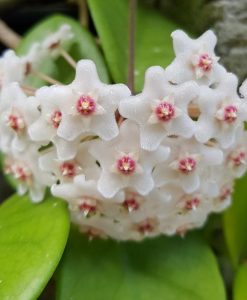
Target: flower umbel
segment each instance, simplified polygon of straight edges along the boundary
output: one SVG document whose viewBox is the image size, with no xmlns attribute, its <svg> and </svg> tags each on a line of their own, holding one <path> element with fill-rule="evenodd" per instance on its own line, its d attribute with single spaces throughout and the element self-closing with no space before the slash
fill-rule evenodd
<svg viewBox="0 0 247 300">
<path fill-rule="evenodd" d="M 125 84 L 106 84 L 100 80 L 95 63 L 86 59 L 75 62 L 66 51 L 74 35 L 68 25 L 64 25 L 56 32 L 47 36 L 44 40 L 34 44 L 26 55 L 19 57 L 11 50 L 6 51 L 0 60 L 0 148 L 5 156 L 4 172 L 15 179 L 19 195 L 28 192 L 33 202 L 40 202 L 44 197 L 46 188 L 50 189 L 52 194 L 67 201 L 72 221 L 91 238 L 104 238 L 109 237 L 119 240 L 141 240 L 146 237 L 152 237 L 162 234 L 171 235 L 175 234 L 184 235 L 188 230 L 202 226 L 211 212 L 220 212 L 230 205 L 235 178 L 242 176 L 247 168 L 247 135 L 244 129 L 244 124 L 247 120 L 247 81 L 238 89 L 238 81 L 235 75 L 228 72 L 218 63 L 219 59 L 215 54 L 216 37 L 212 31 L 207 31 L 197 39 L 192 39 L 180 29 L 172 33 L 173 42 L 176 58 L 166 69 L 158 66 L 151 67 L 146 71 L 144 87 L 138 94 L 133 95 Z M 39 72 L 39 67 L 47 57 L 57 58 L 61 55 L 75 70 L 75 76 L 71 83 L 65 85 Z M 36 74 L 52 84 L 36 89 L 26 86 L 29 77 Z"/>
</svg>

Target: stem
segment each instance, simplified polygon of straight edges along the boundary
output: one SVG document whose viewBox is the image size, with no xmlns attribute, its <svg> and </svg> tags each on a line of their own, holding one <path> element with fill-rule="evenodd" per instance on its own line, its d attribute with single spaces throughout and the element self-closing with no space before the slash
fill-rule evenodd
<svg viewBox="0 0 247 300">
<path fill-rule="evenodd" d="M 129 5 L 128 24 L 128 35 L 129 39 L 128 44 L 128 86 L 130 90 L 134 93 L 134 78 L 135 58 L 135 34 L 136 16 L 136 12 L 137 0 L 129 0 Z"/>
<path fill-rule="evenodd" d="M 31 74 L 51 84 L 55 84 L 62 85 L 62 83 L 47 75 L 41 72 L 40 72 L 33 70 L 32 69 Z"/>
<path fill-rule="evenodd" d="M 21 39 L 19 35 L 10 28 L 8 27 L 6 23 L 4 23 L 0 18 L 0 40 L 2 43 L 8 47 L 15 49 L 18 45 Z"/>
<path fill-rule="evenodd" d="M 80 23 L 81 23 L 83 27 L 88 28 L 89 19 L 88 14 L 87 0 L 78 0 L 79 12 L 79 17 Z"/>
<path fill-rule="evenodd" d="M 33 88 L 28 86 L 22 85 L 20 85 L 21 89 L 28 95 L 31 96 L 35 94 L 36 89 Z"/>
<path fill-rule="evenodd" d="M 68 63 L 70 65 L 75 69 L 76 67 L 76 61 L 63 49 L 61 49 L 61 52 L 60 52 L 62 56 Z"/>
</svg>

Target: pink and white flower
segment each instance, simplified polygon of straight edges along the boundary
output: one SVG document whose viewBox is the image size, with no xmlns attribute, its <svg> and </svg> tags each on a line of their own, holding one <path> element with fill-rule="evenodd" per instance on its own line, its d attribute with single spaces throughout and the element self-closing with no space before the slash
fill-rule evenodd
<svg viewBox="0 0 247 300">
<path fill-rule="evenodd" d="M 35 98 L 31 97 L 27 97 L 26 95 L 19 86 L 18 83 L 13 83 L 4 86 L 1 92 L 0 111 L 0 146 L 2 151 L 6 153 L 13 147 L 15 149 L 19 151 L 23 151 L 31 142 L 28 132 L 28 128 L 31 123 L 38 117 L 38 104 Z"/>
<path fill-rule="evenodd" d="M 146 150 L 156 150 L 164 138 L 170 135 L 177 135 L 189 138 L 194 134 L 195 124 L 188 114 L 188 105 L 196 98 L 198 90 L 196 83 L 192 82 L 188 82 L 179 86 L 172 86 L 167 80 L 165 72 L 161 67 L 150 67 L 146 73 L 145 82 L 143 91 L 139 94 L 123 100 L 120 104 L 120 112 L 123 116 L 136 122 L 140 127 L 140 139 L 141 147 Z"/>
<path fill-rule="evenodd" d="M 201 177 L 203 171 L 209 166 L 216 166 L 222 164 L 223 158 L 223 152 L 219 148 L 207 146 L 199 143 L 193 139 L 187 140 L 180 138 L 171 138 L 170 140 L 166 140 L 165 144 L 170 146 L 171 150 L 171 153 L 168 160 L 163 163 L 158 165 L 154 170 L 154 178 L 156 186 L 160 186 L 171 183 L 181 187 L 186 193 L 191 193 L 197 190 L 201 185 Z"/>
<path fill-rule="evenodd" d="M 214 50 L 216 43 L 217 39 L 213 31 L 209 30 L 207 31 L 197 39 L 192 39 L 184 32 L 180 30 L 177 30 L 172 33 L 173 45 L 176 57 L 174 60 L 166 69 L 167 78 L 174 83 L 179 84 L 191 80 L 195 80 L 200 83 L 209 85 L 215 83 L 220 82 L 222 78 L 226 73 L 225 69 L 220 65 L 218 63 L 219 58 L 215 55 Z"/>
<path fill-rule="evenodd" d="M 104 140 L 110 140 L 117 136 L 119 132 L 115 117 L 115 113 L 118 107 L 118 104 L 122 98 L 129 96 L 130 92 L 126 86 L 122 84 L 108 85 L 101 82 L 98 76 L 95 64 L 89 60 L 82 60 L 77 63 L 76 76 L 73 82 L 69 85 L 63 87 L 68 93 L 67 101 L 63 103 L 60 108 L 63 117 L 57 131 L 58 136 L 68 141 L 73 141 L 80 135 L 85 133 L 99 136 Z"/>
<path fill-rule="evenodd" d="M 152 170 L 157 164 L 167 159 L 170 152 L 169 148 L 165 146 L 161 146 L 157 151 L 149 152 L 139 148 L 139 133 L 137 125 L 130 121 L 126 121 L 121 124 L 119 136 L 110 142 L 95 141 L 90 148 L 90 152 L 100 163 L 102 170 L 98 183 L 98 188 L 102 195 L 109 198 L 113 197 L 120 190 L 127 187 L 131 187 L 137 190 L 141 195 L 145 195 L 151 191 L 154 185 L 152 177 Z"/>
</svg>

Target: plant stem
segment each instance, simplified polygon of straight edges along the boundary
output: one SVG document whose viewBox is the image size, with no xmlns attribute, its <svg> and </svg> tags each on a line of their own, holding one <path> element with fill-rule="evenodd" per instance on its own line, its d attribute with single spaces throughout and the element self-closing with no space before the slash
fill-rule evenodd
<svg viewBox="0 0 247 300">
<path fill-rule="evenodd" d="M 15 49 L 18 45 L 21 39 L 19 35 L 10 28 L 0 19 L 0 40 L 2 43 L 8 47 Z"/>
<path fill-rule="evenodd" d="M 56 84 L 61 85 L 62 83 L 47 75 L 41 72 L 40 72 L 33 70 L 32 69 L 31 74 L 51 84 Z"/>
<path fill-rule="evenodd" d="M 83 27 L 88 28 L 88 21 L 89 23 L 88 13 L 87 0 L 78 0 L 79 12 L 79 18 L 80 22 Z"/>
<path fill-rule="evenodd" d="M 128 23 L 128 39 L 129 37 L 128 46 L 128 86 L 130 90 L 134 93 L 134 79 L 135 59 L 135 39 L 136 19 L 136 12 L 137 0 L 129 0 L 129 4 Z"/>
<path fill-rule="evenodd" d="M 62 48 L 60 52 L 61 54 L 61 55 L 68 63 L 69 64 L 75 69 L 76 67 L 76 61 L 63 49 Z"/>
</svg>

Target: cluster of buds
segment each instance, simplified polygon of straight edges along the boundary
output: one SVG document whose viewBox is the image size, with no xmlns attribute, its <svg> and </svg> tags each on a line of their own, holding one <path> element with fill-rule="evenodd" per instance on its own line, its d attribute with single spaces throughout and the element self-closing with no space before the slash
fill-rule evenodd
<svg viewBox="0 0 247 300">
<path fill-rule="evenodd" d="M 80 60 L 75 67 L 75 79 L 67 85 L 57 83 L 34 90 L 25 87 L 25 81 L 32 71 L 36 72 L 40 61 L 40 56 L 64 54 L 63 43 L 72 37 L 68 27 L 64 25 L 58 32 L 33 47 L 26 57 L 17 57 L 13 51 L 7 51 L 0 61 L 1 90 L 0 99 L 0 148 L 5 156 L 5 172 L 12 175 L 18 183 L 18 193 L 23 194 L 28 192 L 32 201 L 37 202 L 43 200 L 47 186 L 53 195 L 65 199 L 68 203 L 72 221 L 91 237 L 109 237 L 120 240 L 140 240 L 147 236 L 183 234 L 189 229 L 202 226 L 210 213 L 221 211 L 230 205 L 234 179 L 243 175 L 247 168 L 247 135 L 244 129 L 244 123 L 247 119 L 247 82 L 238 90 L 238 81 L 235 75 L 226 71 L 218 62 L 219 58 L 214 53 L 216 38 L 212 31 L 208 31 L 197 39 L 191 39 L 183 32 L 178 30 L 172 33 L 175 55 L 174 61 L 165 69 L 158 66 L 151 67 L 146 71 L 144 87 L 141 93 L 133 96 L 125 84 L 107 84 L 100 82 L 95 65 L 91 60 Z"/>
</svg>

